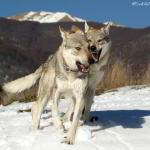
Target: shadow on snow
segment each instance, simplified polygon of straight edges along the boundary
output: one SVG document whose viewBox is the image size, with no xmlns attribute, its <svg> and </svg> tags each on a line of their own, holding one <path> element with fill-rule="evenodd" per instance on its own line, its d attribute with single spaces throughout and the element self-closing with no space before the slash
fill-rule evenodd
<svg viewBox="0 0 150 150">
<path fill-rule="evenodd" d="M 94 123 L 90 123 L 87 125 L 93 126 L 98 125 L 102 128 L 98 129 L 101 130 L 109 128 L 116 126 L 122 126 L 124 128 L 142 128 L 142 126 L 145 122 L 145 121 L 144 117 L 149 116 L 150 116 L 150 110 L 111 110 L 109 111 L 95 111 L 91 112 L 91 116 L 96 116 L 98 117 L 98 121 Z"/>
</svg>

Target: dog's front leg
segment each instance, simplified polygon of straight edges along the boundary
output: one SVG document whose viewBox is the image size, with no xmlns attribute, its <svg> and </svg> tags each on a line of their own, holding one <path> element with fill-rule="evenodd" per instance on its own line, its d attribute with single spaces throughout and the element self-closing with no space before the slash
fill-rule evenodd
<svg viewBox="0 0 150 150">
<path fill-rule="evenodd" d="M 71 126 L 68 132 L 66 138 L 65 136 L 64 142 L 68 144 L 73 144 L 75 139 L 76 132 L 79 122 L 79 121 L 81 117 L 82 112 L 84 105 L 84 101 L 83 97 L 76 97 L 76 102 L 75 109 L 72 122 Z"/>
<path fill-rule="evenodd" d="M 91 119 L 90 113 L 91 107 L 93 103 L 94 95 L 95 93 L 93 89 L 90 89 L 89 86 L 86 92 L 85 99 L 85 105 L 83 115 L 83 120 L 86 122 L 90 121 Z"/>
<path fill-rule="evenodd" d="M 52 114 L 54 126 L 57 128 L 62 128 L 63 127 L 62 124 L 59 114 L 59 110 L 58 106 L 59 108 L 59 103 L 60 93 L 56 90 L 54 97 L 52 108 Z"/>
<path fill-rule="evenodd" d="M 66 99 L 70 101 L 70 105 L 63 118 L 64 122 L 71 122 L 73 113 L 74 111 L 75 103 L 75 99 L 71 97 L 70 97 Z"/>
</svg>

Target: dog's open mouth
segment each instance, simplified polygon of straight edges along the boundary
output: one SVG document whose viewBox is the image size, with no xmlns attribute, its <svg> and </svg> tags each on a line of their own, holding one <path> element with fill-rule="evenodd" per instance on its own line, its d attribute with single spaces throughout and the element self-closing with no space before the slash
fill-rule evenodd
<svg viewBox="0 0 150 150">
<path fill-rule="evenodd" d="M 91 52 L 93 58 L 96 64 L 98 62 L 102 51 L 102 49 L 98 50 L 100 51 Z"/>
<path fill-rule="evenodd" d="M 78 61 L 77 60 L 76 64 L 78 68 L 79 71 L 83 73 L 88 73 L 89 71 L 89 66 L 87 66 L 83 64 L 82 64 Z"/>
</svg>

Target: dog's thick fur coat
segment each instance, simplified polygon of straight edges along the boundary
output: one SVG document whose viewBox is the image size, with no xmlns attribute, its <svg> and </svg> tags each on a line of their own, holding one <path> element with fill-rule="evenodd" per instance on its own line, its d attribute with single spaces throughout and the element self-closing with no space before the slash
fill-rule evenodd
<svg viewBox="0 0 150 150">
<path fill-rule="evenodd" d="M 39 128 L 40 122 L 40 118 L 43 110 L 45 106 L 50 99 L 53 100 L 52 109 L 52 115 L 55 127 L 62 127 L 62 123 L 60 119 L 58 107 L 59 100 L 62 96 L 65 97 L 72 97 L 75 101 L 75 106 L 73 118 L 71 125 L 67 134 L 64 140 L 65 143 L 72 144 L 74 143 L 74 141 L 79 120 L 82 114 L 82 111 L 85 105 L 85 95 L 88 83 L 88 73 L 90 65 L 90 61 L 93 57 L 92 56 L 88 50 L 88 44 L 86 41 L 84 34 L 80 30 L 70 34 L 65 32 L 61 30 L 61 34 L 63 39 L 62 45 L 59 48 L 59 49 L 52 57 L 47 63 L 44 70 L 43 71 L 40 78 L 38 91 L 37 96 L 37 100 L 34 105 L 34 109 L 32 110 L 33 122 L 33 129 L 35 130 Z"/>
<path fill-rule="evenodd" d="M 37 129 L 39 126 L 40 117 L 43 109 L 49 99 L 53 99 L 53 117 L 55 126 L 62 126 L 59 116 L 58 111 L 58 100 L 61 96 L 70 97 L 73 99 L 74 105 L 74 114 L 72 124 L 67 136 L 65 142 L 71 144 L 74 142 L 75 134 L 80 117 L 84 108 L 83 120 L 89 121 L 90 117 L 89 113 L 92 105 L 96 87 L 98 83 L 102 82 L 104 75 L 105 71 L 105 67 L 107 64 L 109 58 L 111 43 L 111 41 L 108 36 L 109 32 L 109 25 L 100 29 L 96 29 L 90 28 L 86 23 L 85 27 L 86 39 L 81 38 L 75 36 L 79 43 L 85 43 L 82 45 L 84 48 L 83 53 L 80 53 L 80 57 L 84 59 L 80 62 L 87 65 L 89 65 L 87 61 L 89 56 L 90 56 L 89 51 L 93 55 L 97 62 L 97 63 L 91 65 L 89 74 L 78 72 L 74 62 L 78 61 L 75 57 L 71 57 L 72 53 L 76 53 L 74 50 L 69 54 L 66 49 L 63 55 L 61 54 L 66 47 L 67 37 L 67 33 L 61 30 L 61 34 L 63 39 L 63 43 L 57 52 L 54 56 L 50 56 L 46 63 L 38 68 L 35 72 L 29 75 L 11 82 L 5 84 L 2 88 L 1 92 L 2 104 L 6 105 L 13 102 L 10 96 L 18 92 L 19 93 L 34 86 L 38 81 L 38 87 L 37 102 L 35 102 L 34 107 L 32 111 L 33 119 L 33 123 L 34 129 Z M 71 41 L 67 48 L 73 45 L 77 48 L 81 47 L 76 42 L 75 46 Z M 88 47 L 87 45 L 86 38 L 88 42 Z M 67 70 L 69 65 L 69 71 Z M 66 59 L 64 62 L 64 58 Z M 64 68 L 64 64 L 66 65 Z M 70 116 L 67 117 L 70 118 Z"/>
</svg>

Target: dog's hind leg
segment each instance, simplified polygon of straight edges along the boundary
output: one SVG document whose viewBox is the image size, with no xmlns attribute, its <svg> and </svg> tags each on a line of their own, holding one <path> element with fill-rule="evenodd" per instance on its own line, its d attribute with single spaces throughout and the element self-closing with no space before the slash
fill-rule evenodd
<svg viewBox="0 0 150 150">
<path fill-rule="evenodd" d="M 89 88 L 88 88 L 86 92 L 86 96 L 84 97 L 86 97 L 85 102 L 85 106 L 82 118 L 85 122 L 89 122 L 91 119 L 90 112 L 92 104 L 93 104 L 94 94 L 95 93 L 94 90 L 93 90 Z"/>
<path fill-rule="evenodd" d="M 37 100 L 36 104 L 33 105 L 36 105 L 32 108 L 34 108 L 32 112 L 33 112 L 32 117 L 33 115 L 33 129 L 36 130 L 39 128 L 40 122 L 40 118 L 44 108 L 48 101 L 51 97 L 51 94 L 54 86 L 55 76 L 55 71 L 52 75 L 52 73 L 53 70 L 48 69 L 46 73 L 45 71 L 41 77 L 39 85 Z"/>
<path fill-rule="evenodd" d="M 63 126 L 62 127 L 62 122 L 59 115 L 60 115 L 59 112 L 59 103 L 60 93 L 56 90 L 54 97 L 52 109 L 52 114 L 54 126 L 57 128 L 62 128 Z"/>
<path fill-rule="evenodd" d="M 39 129 L 40 125 L 40 119 L 44 108 L 48 101 L 48 97 L 49 98 L 46 94 L 45 96 L 36 102 L 35 101 L 32 107 L 32 114 L 33 126 L 33 130 L 35 130 Z"/>
</svg>

